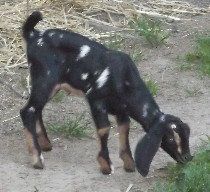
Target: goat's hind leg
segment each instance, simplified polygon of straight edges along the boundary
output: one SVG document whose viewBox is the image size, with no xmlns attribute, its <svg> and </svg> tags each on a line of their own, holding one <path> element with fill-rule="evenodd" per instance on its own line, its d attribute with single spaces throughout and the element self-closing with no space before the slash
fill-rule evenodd
<svg viewBox="0 0 210 192">
<path fill-rule="evenodd" d="M 32 156 L 32 163 L 34 168 L 39 169 L 43 169 L 44 165 L 44 160 L 41 151 L 43 149 L 47 149 L 49 150 L 51 148 L 49 140 L 47 137 L 46 132 L 43 126 L 42 117 L 41 119 L 42 110 L 47 102 L 52 89 L 51 85 L 46 89 L 41 86 L 37 87 L 32 87 L 32 91 L 29 99 L 26 105 L 21 109 L 20 114 L 23 122 L 25 135 L 26 144 L 28 148 L 29 152 Z"/>
<path fill-rule="evenodd" d="M 130 172 L 136 171 L 135 170 L 135 164 L 132 155 L 129 142 L 129 128 L 130 120 L 128 116 L 126 115 L 119 115 L 117 116 L 116 117 L 117 123 L 119 131 L 119 135 L 120 151 L 119 150 L 120 158 L 123 160 L 124 166 L 125 171 Z"/>
<path fill-rule="evenodd" d="M 38 139 L 38 141 L 40 145 L 42 151 L 48 151 L 52 150 L 52 145 L 48 137 L 44 124 L 42 118 L 42 111 L 39 111 L 38 116 L 38 118 L 36 122 L 36 132 Z"/>
<path fill-rule="evenodd" d="M 97 128 L 97 133 L 99 141 L 100 149 L 99 154 L 98 152 L 97 160 L 100 166 L 100 169 L 103 174 L 111 174 L 113 170 L 112 164 L 110 158 L 109 158 L 108 141 L 109 134 L 110 128 L 110 123 L 108 119 L 108 115 L 104 104 L 102 103 L 104 102 L 93 101 L 89 101 L 90 106 L 93 118 Z"/>
</svg>

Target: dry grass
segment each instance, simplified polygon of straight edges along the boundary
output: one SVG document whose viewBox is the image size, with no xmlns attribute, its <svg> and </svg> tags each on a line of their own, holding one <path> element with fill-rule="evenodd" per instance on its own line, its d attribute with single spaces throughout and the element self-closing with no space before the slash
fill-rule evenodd
<svg viewBox="0 0 210 192">
<path fill-rule="evenodd" d="M 42 11 L 45 19 L 37 26 L 41 29 L 44 29 L 54 27 L 65 29 L 69 29 L 89 37 L 99 40 L 103 37 L 107 37 L 113 34 L 129 30 L 127 26 L 128 19 L 135 15 L 147 14 L 154 17 L 166 18 L 172 15 L 174 19 L 180 17 L 184 14 L 201 14 L 210 10 L 208 9 L 198 9 L 186 3 L 176 1 L 156 0 L 150 0 L 140 3 L 139 1 L 129 0 L 125 1 L 121 0 L 91 0 L 87 1 L 83 0 L 66 0 L 62 1 L 56 0 L 29 0 L 27 5 L 27 0 L 9 1 L 4 0 L 6 2 L 0 1 L 0 58 L 0 69 L 9 70 L 15 67 L 26 67 L 27 65 L 25 55 L 22 44 L 21 35 L 21 26 L 28 13 L 30 13 L 34 10 L 38 10 Z"/>
</svg>

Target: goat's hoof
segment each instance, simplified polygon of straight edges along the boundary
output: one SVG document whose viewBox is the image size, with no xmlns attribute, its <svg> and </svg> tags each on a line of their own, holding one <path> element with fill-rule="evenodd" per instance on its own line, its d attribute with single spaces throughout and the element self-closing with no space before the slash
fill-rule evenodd
<svg viewBox="0 0 210 192">
<path fill-rule="evenodd" d="M 135 172 L 135 165 L 132 166 L 128 167 L 125 167 L 124 165 L 124 170 L 127 172 Z"/>
<path fill-rule="evenodd" d="M 98 156 L 98 160 L 100 167 L 100 171 L 103 173 L 101 174 L 108 175 L 113 173 L 111 162 L 109 159 L 108 161 L 103 158 L 104 157 Z"/>
<path fill-rule="evenodd" d="M 36 158 L 34 156 L 33 167 L 35 169 L 43 169 L 44 167 L 44 159 L 41 153 L 40 157 Z"/>
<path fill-rule="evenodd" d="M 33 168 L 36 169 L 43 169 L 44 167 L 43 163 L 40 162 L 42 161 L 38 162 L 34 164 L 33 163 Z"/>
</svg>

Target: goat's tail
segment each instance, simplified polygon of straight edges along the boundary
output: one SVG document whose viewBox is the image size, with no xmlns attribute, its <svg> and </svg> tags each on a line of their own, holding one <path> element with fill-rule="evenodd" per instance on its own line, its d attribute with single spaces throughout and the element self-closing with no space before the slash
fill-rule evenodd
<svg viewBox="0 0 210 192">
<path fill-rule="evenodd" d="M 38 11 L 36 11 L 32 13 L 26 20 L 22 27 L 23 34 L 23 38 L 27 40 L 28 39 L 31 37 L 32 37 L 36 34 L 34 34 L 35 30 L 34 28 L 38 22 L 42 20 L 43 19 L 42 14 Z"/>
</svg>

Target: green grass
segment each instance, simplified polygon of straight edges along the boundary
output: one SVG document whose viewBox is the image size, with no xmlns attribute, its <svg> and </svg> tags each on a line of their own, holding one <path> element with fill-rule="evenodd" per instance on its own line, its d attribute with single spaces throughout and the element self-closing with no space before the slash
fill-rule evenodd
<svg viewBox="0 0 210 192">
<path fill-rule="evenodd" d="M 188 63 L 182 63 L 178 64 L 178 69 L 181 71 L 187 71 L 192 69 L 193 65 Z"/>
<path fill-rule="evenodd" d="M 185 90 L 187 94 L 187 96 L 191 97 L 195 97 L 200 95 L 203 94 L 201 90 L 199 88 L 195 87 L 191 88 L 186 88 Z"/>
<path fill-rule="evenodd" d="M 112 50 L 122 50 L 124 46 L 124 41 L 126 40 L 121 37 L 116 35 L 113 36 L 111 36 L 103 40 L 102 39 L 102 44 L 103 44 L 108 48 Z"/>
<path fill-rule="evenodd" d="M 68 122 L 59 122 L 47 123 L 47 128 L 53 133 L 60 134 L 66 137 L 72 136 L 73 137 L 89 137 L 88 129 L 90 128 L 90 122 L 81 123 L 84 121 L 84 116 L 82 115 L 73 120 L 69 120 Z"/>
<path fill-rule="evenodd" d="M 25 76 L 23 75 L 21 75 L 20 83 L 23 88 L 27 88 L 27 80 Z"/>
<path fill-rule="evenodd" d="M 153 96 L 157 95 L 158 91 L 158 87 L 156 82 L 152 80 L 148 80 L 147 82 L 146 80 L 146 84 Z"/>
<path fill-rule="evenodd" d="M 129 50 L 128 54 L 129 54 L 134 63 L 136 63 L 142 60 L 143 56 L 143 54 L 141 50 L 140 50 L 135 46 L 130 50 Z"/>
<path fill-rule="evenodd" d="M 128 24 L 129 24 L 130 28 L 134 29 L 139 36 L 143 36 L 148 41 L 151 46 L 156 47 L 159 45 L 163 44 L 165 41 L 169 36 L 169 35 L 165 33 L 163 29 L 163 25 L 161 21 L 152 19 L 147 17 L 141 18 L 135 17 L 131 20 L 130 20 Z"/>
<path fill-rule="evenodd" d="M 208 36 L 201 36 L 197 37 L 196 42 L 196 46 L 195 51 L 186 55 L 186 60 L 189 62 L 195 62 L 197 63 L 197 67 L 202 73 L 206 75 L 210 75 L 210 35 L 206 35 Z"/>
<path fill-rule="evenodd" d="M 196 152 L 192 161 L 185 165 L 176 164 L 172 164 L 168 166 L 168 170 L 167 181 L 160 181 L 157 183 L 152 191 L 155 192 L 209 192 L 210 190 L 210 142 L 208 142 L 207 146 L 200 149 Z"/>
<path fill-rule="evenodd" d="M 63 100 L 66 96 L 67 95 L 65 91 L 61 90 L 52 98 L 52 101 L 57 102 L 59 102 Z"/>
</svg>

